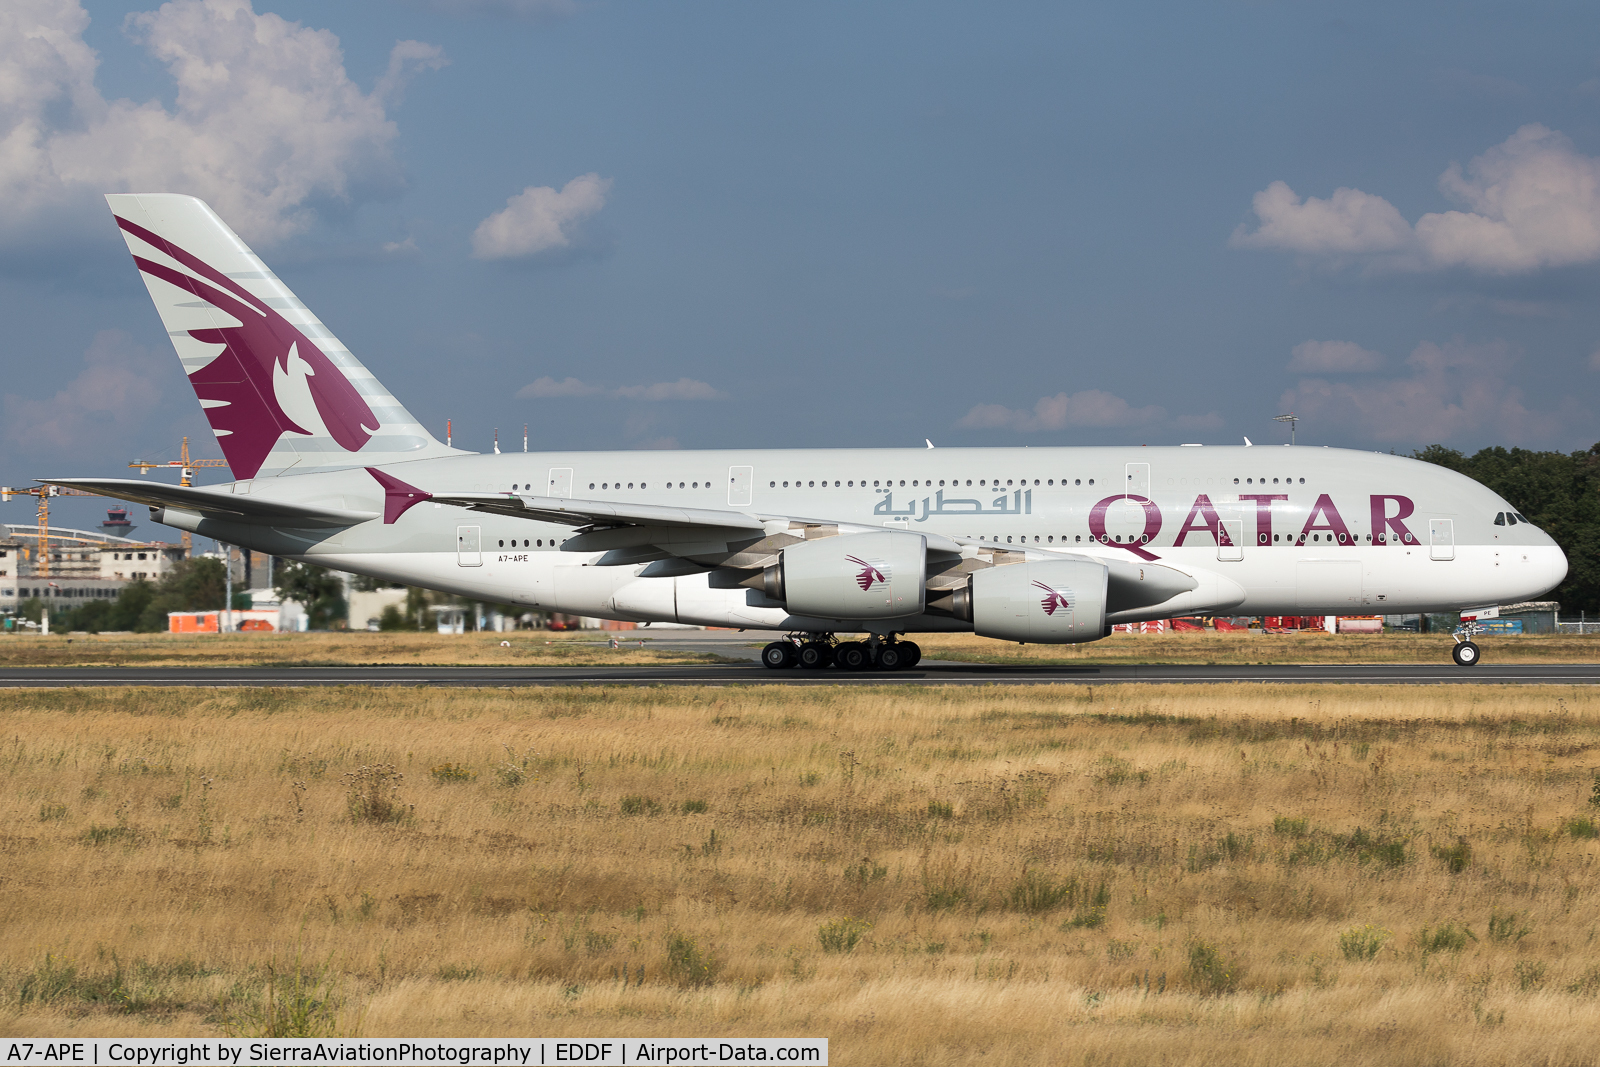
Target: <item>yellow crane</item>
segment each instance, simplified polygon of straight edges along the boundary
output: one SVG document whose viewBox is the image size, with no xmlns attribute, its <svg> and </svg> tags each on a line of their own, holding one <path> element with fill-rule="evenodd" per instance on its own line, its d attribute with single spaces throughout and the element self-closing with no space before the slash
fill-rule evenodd
<svg viewBox="0 0 1600 1067">
<path fill-rule="evenodd" d="M 127 465 L 146 474 L 151 469 L 176 467 L 180 469 L 180 485 L 186 487 L 193 485 L 193 476 L 195 468 L 203 467 L 212 468 L 224 468 L 228 465 L 225 459 L 192 459 L 189 448 L 189 439 L 186 435 L 182 440 L 180 459 L 156 462 L 136 460 Z M 183 531 L 181 540 L 186 559 L 191 553 L 192 547 L 191 534 L 187 531 Z"/>
<path fill-rule="evenodd" d="M 49 499 L 56 496 L 92 496 L 99 495 L 76 489 L 46 484 L 35 487 L 24 488 L 0 487 L 0 502 L 9 502 L 13 496 L 30 495 L 37 497 L 36 511 L 38 530 L 37 553 L 37 575 L 48 578 L 50 561 L 49 540 Z"/>
</svg>

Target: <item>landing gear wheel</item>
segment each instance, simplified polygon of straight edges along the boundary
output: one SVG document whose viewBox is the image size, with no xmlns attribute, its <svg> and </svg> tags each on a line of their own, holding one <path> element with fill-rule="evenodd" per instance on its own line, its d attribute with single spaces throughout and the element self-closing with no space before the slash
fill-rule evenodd
<svg viewBox="0 0 1600 1067">
<path fill-rule="evenodd" d="M 1464 666 L 1475 666 L 1480 662 L 1481 654 L 1479 647 L 1473 641 L 1464 641 L 1454 645 L 1452 649 L 1452 658 L 1457 665 Z"/>
<path fill-rule="evenodd" d="M 878 651 L 878 666 L 880 670 L 893 671 L 909 665 L 908 657 L 902 647 L 897 644 L 886 644 L 881 646 Z"/>
<path fill-rule="evenodd" d="M 833 662 L 834 652 L 833 647 L 821 642 L 807 642 L 800 646 L 798 653 L 799 666 L 803 669 L 819 669 L 827 667 Z"/>
<path fill-rule="evenodd" d="M 834 663 L 843 670 L 852 671 L 858 671 L 868 669 L 872 664 L 872 656 L 867 646 L 859 642 L 843 642 L 834 649 Z"/>
<path fill-rule="evenodd" d="M 922 654 L 920 647 L 912 641 L 901 641 L 898 646 L 903 658 L 902 669 L 914 668 L 920 661 Z"/>
<path fill-rule="evenodd" d="M 768 669 L 785 669 L 795 666 L 797 659 L 796 650 L 791 643 L 784 641 L 776 641 L 765 646 L 762 652 L 762 662 Z"/>
</svg>

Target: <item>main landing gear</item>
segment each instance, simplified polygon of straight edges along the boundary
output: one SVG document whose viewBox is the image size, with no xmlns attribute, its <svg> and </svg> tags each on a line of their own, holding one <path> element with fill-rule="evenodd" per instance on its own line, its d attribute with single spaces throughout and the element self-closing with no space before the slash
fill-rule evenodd
<svg viewBox="0 0 1600 1067">
<path fill-rule="evenodd" d="M 763 647 L 761 658 L 764 665 L 770 669 L 785 669 L 797 667 L 811 670 L 834 666 L 842 670 L 853 671 L 910 669 L 920 661 L 922 651 L 914 642 L 899 640 L 897 635 L 873 635 L 866 641 L 838 642 L 832 633 L 810 634 L 801 633 L 788 635 Z"/>
<path fill-rule="evenodd" d="M 1484 628 L 1474 621 L 1465 621 L 1451 634 L 1455 643 L 1452 648 L 1452 658 L 1458 666 L 1476 666 L 1481 660 L 1481 649 L 1471 638 L 1483 632 Z"/>
</svg>

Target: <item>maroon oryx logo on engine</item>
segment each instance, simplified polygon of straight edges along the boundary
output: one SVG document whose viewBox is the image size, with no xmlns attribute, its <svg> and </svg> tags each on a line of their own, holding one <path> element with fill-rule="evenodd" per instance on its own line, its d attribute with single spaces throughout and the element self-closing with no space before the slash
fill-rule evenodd
<svg viewBox="0 0 1600 1067">
<path fill-rule="evenodd" d="M 863 591 L 869 591 L 875 582 L 880 583 L 887 583 L 888 579 L 882 571 L 872 564 L 855 556 L 847 556 L 848 560 L 862 568 L 856 579 L 857 583 Z"/>
<path fill-rule="evenodd" d="M 1058 591 L 1043 582 L 1035 580 L 1032 584 L 1045 592 L 1045 596 L 1041 599 L 1041 605 L 1046 615 L 1053 616 L 1058 609 L 1065 611 L 1071 609 L 1067 594 Z"/>
</svg>

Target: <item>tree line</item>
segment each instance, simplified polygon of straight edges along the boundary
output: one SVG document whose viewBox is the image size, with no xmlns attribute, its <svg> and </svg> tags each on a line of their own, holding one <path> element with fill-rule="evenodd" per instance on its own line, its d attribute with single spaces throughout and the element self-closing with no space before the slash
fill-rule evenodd
<svg viewBox="0 0 1600 1067">
<path fill-rule="evenodd" d="M 1493 490 L 1554 539 L 1567 555 L 1569 569 L 1566 580 L 1550 596 L 1560 602 L 1562 613 L 1600 613 L 1600 504 L 1600 442 L 1586 450 L 1568 453 L 1533 451 L 1519 448 L 1489 447 L 1470 455 L 1436 444 L 1413 453 L 1414 457 L 1462 473 Z"/>
</svg>

